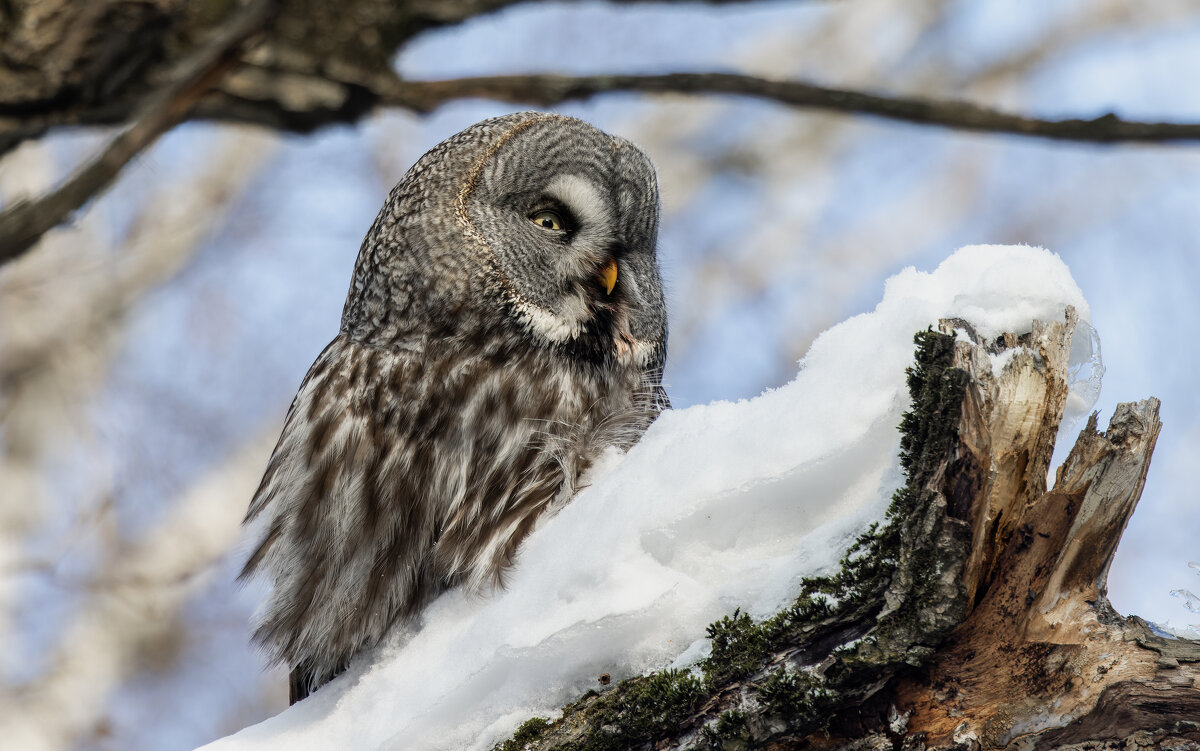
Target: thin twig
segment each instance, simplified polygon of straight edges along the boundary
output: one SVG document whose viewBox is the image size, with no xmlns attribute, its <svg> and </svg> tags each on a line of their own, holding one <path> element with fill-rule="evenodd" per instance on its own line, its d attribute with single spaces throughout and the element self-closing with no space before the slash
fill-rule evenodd
<svg viewBox="0 0 1200 751">
<path fill-rule="evenodd" d="M 148 97 L 135 121 L 111 141 L 99 155 L 78 170 L 60 187 L 38 198 L 18 201 L 0 213 L 0 266 L 14 259 L 31 248 L 43 234 L 62 222 L 73 212 L 106 187 L 134 157 L 156 141 L 158 137 L 185 118 L 196 101 L 218 83 L 250 38 L 263 28 L 276 9 L 277 0 L 253 0 L 218 31 L 215 36 L 177 66 L 168 84 Z"/>
<path fill-rule="evenodd" d="M 1145 122 L 1125 120 L 1112 113 L 1090 119 L 1053 120 L 1025 117 L 962 101 L 887 96 L 852 90 L 827 87 L 799 81 L 779 81 L 738 74 L 716 73 L 677 73 L 661 75 L 609 75 L 593 76 L 523 75 L 465 78 L 437 81 L 410 81 L 397 79 L 376 90 L 382 105 L 428 111 L 450 101 L 471 97 L 547 106 L 615 91 L 698 95 L 725 94 L 765 99 L 796 107 L 874 116 L 898 121 L 963 130 L 1095 143 L 1200 141 L 1200 123 Z"/>
</svg>

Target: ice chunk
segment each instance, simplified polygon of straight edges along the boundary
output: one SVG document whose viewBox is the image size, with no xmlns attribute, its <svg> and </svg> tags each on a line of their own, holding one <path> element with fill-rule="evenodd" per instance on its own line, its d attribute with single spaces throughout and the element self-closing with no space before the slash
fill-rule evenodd
<svg viewBox="0 0 1200 751">
<path fill-rule="evenodd" d="M 1101 354 L 1100 338 L 1097 331 L 1086 321 L 1081 320 L 1077 325 L 1072 342 L 1068 365 L 1069 390 L 1062 420 L 1060 426 L 1060 435 L 1071 435 L 1091 411 L 1099 398 L 1104 370 Z"/>
<path fill-rule="evenodd" d="M 1189 590 L 1185 589 L 1176 589 L 1169 592 L 1173 596 L 1183 600 L 1182 606 L 1190 612 L 1200 614 L 1200 597 Z"/>
</svg>

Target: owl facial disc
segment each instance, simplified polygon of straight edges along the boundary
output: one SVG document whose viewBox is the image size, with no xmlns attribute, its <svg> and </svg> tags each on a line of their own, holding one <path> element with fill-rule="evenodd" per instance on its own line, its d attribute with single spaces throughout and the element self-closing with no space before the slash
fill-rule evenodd
<svg viewBox="0 0 1200 751">
<path fill-rule="evenodd" d="M 578 120 L 552 115 L 533 115 L 514 124 L 481 158 L 466 189 L 460 195 L 460 218 L 470 225 L 469 234 L 479 240 L 493 268 L 505 302 L 528 331 L 549 344 L 585 350 L 593 357 L 644 360 L 664 346 L 665 314 L 656 260 L 658 197 L 656 177 L 648 158 L 633 145 Z"/>
</svg>

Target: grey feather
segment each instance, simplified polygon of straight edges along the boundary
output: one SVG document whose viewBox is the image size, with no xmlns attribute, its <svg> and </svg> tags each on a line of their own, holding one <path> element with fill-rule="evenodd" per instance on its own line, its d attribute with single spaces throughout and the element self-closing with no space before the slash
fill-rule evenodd
<svg viewBox="0 0 1200 751">
<path fill-rule="evenodd" d="M 394 189 L 362 243 L 338 335 L 318 357 L 300 387 L 247 516 L 263 533 L 241 576 L 266 575 L 274 584 L 254 636 L 272 658 L 292 667 L 294 700 L 330 680 L 359 651 L 377 643 L 395 625 L 411 619 L 437 594 L 454 585 L 478 591 L 498 584 L 539 515 L 573 495 L 580 477 L 607 446 L 629 447 L 668 404 L 660 383 L 666 343 L 666 316 L 656 256 L 658 195 L 653 166 L 638 148 L 574 118 L 520 112 L 475 124 L 424 154 Z M 529 219 L 546 208 L 569 218 L 570 227 L 555 232 Z M 601 269 L 612 260 L 618 267 L 616 287 L 608 294 L 598 280 Z"/>
</svg>

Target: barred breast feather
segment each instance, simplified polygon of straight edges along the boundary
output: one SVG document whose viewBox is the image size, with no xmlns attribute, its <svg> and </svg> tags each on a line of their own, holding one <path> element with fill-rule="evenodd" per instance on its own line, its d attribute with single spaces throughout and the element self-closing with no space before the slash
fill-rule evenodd
<svg viewBox="0 0 1200 751">
<path fill-rule="evenodd" d="M 342 335 L 327 346 L 308 373 L 288 413 L 282 433 L 248 513 L 247 521 L 261 520 L 265 533 L 242 571 L 245 577 L 266 569 L 276 582 L 255 634 L 272 658 L 298 667 L 298 679 L 316 687 L 342 670 L 355 652 L 378 641 L 396 621 L 413 616 L 435 595 L 455 584 L 476 592 L 498 582 L 542 510 L 572 494 L 581 474 L 607 445 L 629 445 L 645 428 L 662 396 L 653 374 L 627 374 L 631 381 L 618 390 L 585 375 L 570 377 L 539 353 L 500 345 L 475 349 L 471 356 L 423 351 L 385 350 L 354 342 Z"/>
</svg>

